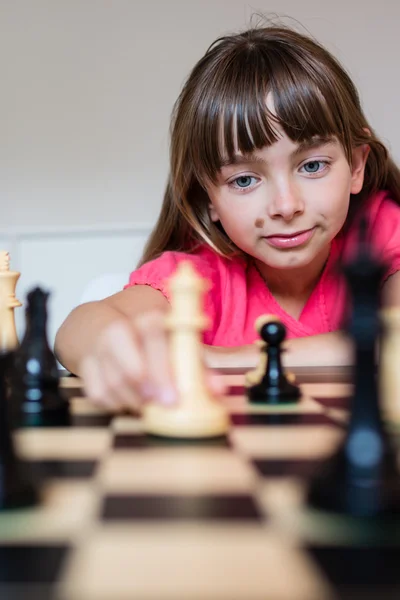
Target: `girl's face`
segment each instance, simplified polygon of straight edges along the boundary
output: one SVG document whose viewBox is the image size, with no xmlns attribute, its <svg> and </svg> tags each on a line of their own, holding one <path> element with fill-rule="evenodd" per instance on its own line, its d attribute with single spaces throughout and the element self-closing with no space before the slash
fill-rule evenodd
<svg viewBox="0 0 400 600">
<path fill-rule="evenodd" d="M 219 172 L 217 183 L 209 185 L 207 189 L 210 200 L 210 213 L 213 221 L 220 221 L 227 235 L 240 249 L 270 268 L 283 269 L 312 268 L 313 264 L 326 260 L 331 242 L 343 226 L 348 212 L 350 195 L 359 193 L 362 189 L 365 165 L 369 149 L 365 145 L 353 151 L 353 165 L 350 169 L 342 147 L 336 139 L 316 139 L 304 144 L 294 143 L 279 126 L 275 126 L 279 139 L 272 145 L 256 151 L 251 155 L 236 154 L 233 164 L 225 164 Z"/>
</svg>

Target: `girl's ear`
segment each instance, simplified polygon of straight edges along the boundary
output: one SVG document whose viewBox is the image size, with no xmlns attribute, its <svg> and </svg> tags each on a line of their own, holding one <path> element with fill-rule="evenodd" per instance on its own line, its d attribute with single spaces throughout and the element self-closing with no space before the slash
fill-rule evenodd
<svg viewBox="0 0 400 600">
<path fill-rule="evenodd" d="M 211 201 L 209 204 L 209 211 L 210 217 L 212 222 L 216 222 L 219 221 L 219 216 L 216 209 Z"/>
<path fill-rule="evenodd" d="M 365 168 L 368 157 L 370 151 L 370 147 L 368 144 L 364 144 L 353 149 L 352 154 L 352 166 L 351 187 L 350 194 L 358 194 L 362 189 L 364 181 Z"/>
</svg>

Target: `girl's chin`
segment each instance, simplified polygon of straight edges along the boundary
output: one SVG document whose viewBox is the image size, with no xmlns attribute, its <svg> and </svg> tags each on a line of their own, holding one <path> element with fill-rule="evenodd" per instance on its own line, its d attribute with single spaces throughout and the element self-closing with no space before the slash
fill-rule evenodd
<svg viewBox="0 0 400 600">
<path fill-rule="evenodd" d="M 296 252 L 287 250 L 285 251 L 280 251 L 278 257 L 275 252 L 273 253 L 261 253 L 256 257 L 265 264 L 273 268 L 288 269 L 295 267 L 304 267 L 313 262 L 313 260 L 317 259 L 317 254 L 304 251 L 302 252 L 298 250 Z"/>
</svg>

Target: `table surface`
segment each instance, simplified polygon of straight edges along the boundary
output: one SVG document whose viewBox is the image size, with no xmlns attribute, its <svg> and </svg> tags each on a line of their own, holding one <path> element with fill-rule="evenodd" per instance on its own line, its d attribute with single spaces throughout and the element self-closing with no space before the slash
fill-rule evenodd
<svg viewBox="0 0 400 600">
<path fill-rule="evenodd" d="M 271 408 L 249 405 L 244 392 L 244 376 L 240 369 L 219 374 L 228 385 L 228 395 L 221 400 L 230 413 L 232 427 L 227 438 L 204 441 L 165 440 L 143 434 L 139 416 L 110 414 L 94 408 L 83 395 L 79 378 L 63 377 L 61 384 L 71 403 L 72 423 L 70 427 L 20 429 L 14 433 L 15 446 L 21 459 L 28 464 L 40 485 L 41 501 L 35 508 L 0 513 L 0 599 L 28 598 L 44 600 L 213 599 L 321 600 L 400 597 L 400 535 L 396 529 L 377 531 L 359 521 L 312 511 L 304 502 L 308 482 L 325 457 L 329 456 L 345 434 L 351 388 L 350 370 L 338 368 L 296 369 L 303 395 L 298 405 Z M 396 444 L 400 436 L 391 428 Z"/>
</svg>

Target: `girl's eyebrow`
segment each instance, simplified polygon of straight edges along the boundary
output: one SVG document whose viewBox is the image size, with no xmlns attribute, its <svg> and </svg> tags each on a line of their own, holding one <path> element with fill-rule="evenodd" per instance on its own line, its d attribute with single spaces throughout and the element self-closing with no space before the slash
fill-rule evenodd
<svg viewBox="0 0 400 600">
<path fill-rule="evenodd" d="M 316 149 L 324 145 L 331 144 L 337 145 L 338 143 L 337 139 L 333 136 L 315 136 L 307 140 L 304 140 L 298 144 L 298 146 L 292 153 L 292 157 L 295 157 L 304 152 L 307 151 Z"/>
<path fill-rule="evenodd" d="M 291 157 L 295 158 L 306 151 L 313 150 L 325 145 L 330 144 L 338 145 L 337 139 L 333 136 L 315 136 L 307 140 L 304 140 L 298 144 L 297 148 L 291 153 Z M 251 163 L 260 163 L 265 164 L 267 161 L 256 154 L 252 153 L 245 153 L 241 154 L 237 153 L 230 158 L 223 159 L 220 168 L 236 165 L 243 165 Z"/>
<path fill-rule="evenodd" d="M 233 165 L 239 165 L 253 163 L 258 163 L 265 164 L 266 160 L 262 158 L 255 154 L 249 153 L 242 154 L 235 154 L 230 158 L 226 158 L 222 160 L 220 168 L 221 168 Z"/>
</svg>

